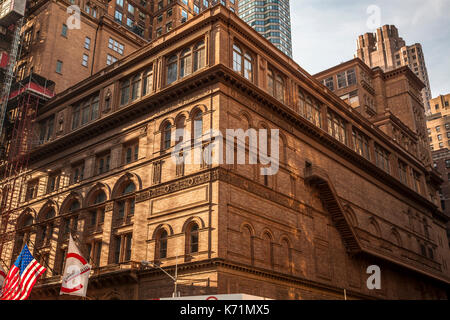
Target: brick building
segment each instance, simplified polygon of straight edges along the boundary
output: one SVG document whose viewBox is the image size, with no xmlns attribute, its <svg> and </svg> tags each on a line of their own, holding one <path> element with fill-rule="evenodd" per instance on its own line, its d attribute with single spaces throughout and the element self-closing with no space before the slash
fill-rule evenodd
<svg viewBox="0 0 450 320">
<path fill-rule="evenodd" d="M 425 85 L 422 91 L 423 106 L 425 106 L 426 114 L 430 112 L 429 100 L 431 99 L 431 89 L 423 51 L 421 44 L 417 43 L 410 45 L 406 45 L 406 42 L 399 36 L 398 29 L 392 25 L 386 25 L 377 29 L 375 33 L 367 33 L 358 37 L 357 44 L 357 51 L 355 55 L 371 67 L 380 67 L 385 71 L 390 71 L 398 68 L 402 66 L 407 66 L 422 80 Z"/>
<path fill-rule="evenodd" d="M 436 150 L 432 152 L 433 159 L 434 163 L 434 168 L 440 172 L 444 181 L 439 191 L 440 198 L 442 207 L 445 214 L 450 218 L 450 150 L 447 148 L 441 148 L 443 149 Z M 450 243 L 450 223 L 447 223 L 447 234 L 449 238 Z"/>
<path fill-rule="evenodd" d="M 339 98 L 230 11 L 221 6 L 214 6 L 167 34 L 56 96 L 40 109 L 37 121 L 40 132 L 50 133 L 30 154 L 28 179 L 12 212 L 2 215 L 0 253 L 2 261 L 13 262 L 24 242 L 28 242 L 33 252 L 49 270 L 32 291 L 32 299 L 66 299 L 58 293 L 69 231 L 77 236 L 94 266 L 88 288 L 88 299 L 148 299 L 172 296 L 172 281 L 158 269 L 143 269 L 138 262 L 149 259 L 173 274 L 177 262 L 180 279 L 178 287 L 182 295 L 241 293 L 277 299 L 343 299 L 345 290 L 348 299 L 445 299 L 450 279 L 450 256 L 443 215 L 437 199 L 440 180 L 425 159 L 419 157 L 421 150 L 417 145 L 417 154 L 399 145 L 369 119 Z M 274 176 L 261 176 L 261 165 L 190 164 L 174 163 L 171 158 L 176 140 L 173 133 L 176 128 L 185 128 L 184 143 L 194 144 L 211 129 L 280 129 L 280 169 Z M 420 90 L 420 84 L 410 72 L 400 70 L 399 81 L 394 82 L 401 96 L 411 96 L 411 91 Z M 371 265 L 381 266 L 382 290 L 368 290 L 366 268 Z M 414 188 L 403 182 L 403 171 L 398 169 L 399 161 L 416 172 Z M 404 99 L 410 108 L 419 104 L 413 96 Z M 404 93 L 404 78 L 408 78 L 411 84 Z"/>
<path fill-rule="evenodd" d="M 427 117 L 427 123 L 429 139 L 429 142 L 431 150 L 437 150 L 445 148 L 448 149 L 450 146 L 450 94 L 445 95 L 441 95 L 437 97 L 430 100 L 431 109 L 432 113 Z"/>
<path fill-rule="evenodd" d="M 425 122 L 425 115 L 420 93 L 423 85 L 419 78 L 414 75 L 408 67 L 402 67 L 386 72 L 379 68 L 370 68 L 358 58 L 351 60 L 316 74 L 315 77 L 328 88 L 382 131 L 398 146 L 410 154 L 424 166 L 431 166 L 431 155 L 428 145 L 427 129 Z M 410 168 L 407 175 L 412 177 L 414 169 Z M 409 182 L 413 185 L 414 178 Z"/>
</svg>

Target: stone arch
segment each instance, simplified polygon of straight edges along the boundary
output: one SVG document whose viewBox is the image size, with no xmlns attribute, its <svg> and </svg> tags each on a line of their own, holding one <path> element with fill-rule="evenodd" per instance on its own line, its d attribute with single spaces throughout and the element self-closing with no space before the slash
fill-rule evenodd
<svg viewBox="0 0 450 320">
<path fill-rule="evenodd" d="M 37 222 L 43 221 L 42 220 L 43 217 L 52 207 L 55 211 L 55 216 L 59 215 L 59 207 L 57 203 L 53 200 L 48 200 L 42 207 L 39 211 L 38 215 L 37 216 Z"/>
<path fill-rule="evenodd" d="M 198 111 L 202 112 L 202 114 L 205 114 L 208 110 L 207 106 L 203 104 L 199 104 L 201 105 L 195 105 L 197 106 L 193 107 L 189 113 L 189 120 L 192 120 L 195 115 Z"/>
<path fill-rule="evenodd" d="M 349 221 L 353 227 L 357 227 L 358 225 L 358 220 L 356 215 L 354 211 L 350 206 L 351 205 L 346 205 L 346 211 L 347 217 L 348 217 L 350 221 Z"/>
<path fill-rule="evenodd" d="M 371 216 L 369 219 L 368 231 L 377 236 L 377 237 L 381 237 L 382 236 L 381 229 L 378 222 L 377 222 L 375 217 Z"/>
<path fill-rule="evenodd" d="M 241 122 L 245 122 L 246 120 L 247 128 L 243 128 L 241 129 L 247 130 L 253 127 L 252 124 L 251 117 L 249 113 L 247 111 L 243 110 L 244 111 L 240 111 L 238 115 L 241 120 Z"/>
<path fill-rule="evenodd" d="M 135 187 L 136 187 L 136 191 L 142 189 L 142 183 L 141 178 L 137 175 L 136 174 L 127 172 L 117 180 L 113 188 L 112 194 L 112 198 L 115 198 L 120 195 L 123 190 L 122 190 L 127 184 L 131 182 L 134 183 Z"/>
<path fill-rule="evenodd" d="M 255 235 L 255 230 L 251 224 L 246 222 L 245 222 L 241 224 L 240 229 L 239 229 L 241 233 L 244 231 L 244 228 L 248 228 L 248 230 L 249 230 L 252 237 L 256 236 Z"/>
<path fill-rule="evenodd" d="M 26 209 L 22 211 L 22 213 L 18 216 L 16 225 L 16 229 L 21 229 L 27 221 L 29 217 L 31 217 L 33 221 L 32 223 L 33 225 L 36 221 L 37 216 L 35 210 L 30 208 L 26 208 Z"/>
<path fill-rule="evenodd" d="M 400 234 L 396 228 L 392 226 L 390 238 L 391 242 L 392 242 L 397 245 L 397 246 L 402 247 L 402 238 Z"/>
<path fill-rule="evenodd" d="M 164 128 L 168 123 L 170 124 L 172 128 L 176 126 L 175 125 L 176 123 L 174 118 L 172 117 L 167 117 L 162 120 L 159 126 L 158 132 L 163 132 Z"/>
<path fill-rule="evenodd" d="M 61 209 L 60 210 L 61 214 L 68 212 L 70 207 L 74 201 L 78 201 L 80 205 L 80 209 L 83 206 L 84 200 L 81 194 L 77 192 L 73 191 L 67 196 L 61 205 Z"/>
<path fill-rule="evenodd" d="M 183 117 L 185 118 L 185 122 L 186 121 L 190 118 L 190 113 L 187 111 L 181 111 L 181 112 L 177 114 L 174 120 L 174 125 L 176 126 L 179 120 Z"/>
<path fill-rule="evenodd" d="M 154 230 L 152 235 L 152 239 L 155 240 L 156 240 L 157 237 L 159 232 L 163 229 L 167 231 L 168 236 L 172 236 L 174 233 L 172 226 L 168 224 L 159 224 Z"/>
<path fill-rule="evenodd" d="M 292 272 L 292 256 L 291 251 L 292 247 L 292 243 L 288 235 L 282 235 L 280 238 L 279 244 L 280 244 L 279 250 L 280 256 L 279 254 L 278 260 L 282 270 L 286 271 L 290 273 Z"/>
<path fill-rule="evenodd" d="M 279 141 L 280 147 L 279 162 L 282 163 L 286 163 L 287 161 L 287 148 L 288 150 L 287 140 L 286 136 L 280 131 L 279 133 L 279 137 L 280 143 Z"/>
<path fill-rule="evenodd" d="M 95 198 L 99 191 L 103 191 L 105 193 L 106 197 L 106 201 L 110 200 L 111 198 L 111 190 L 109 186 L 105 184 L 99 182 L 90 189 L 85 198 L 85 202 L 84 207 L 86 207 L 92 204 Z"/>
<path fill-rule="evenodd" d="M 182 227 L 182 233 L 186 233 L 188 226 L 192 223 L 196 223 L 200 229 L 201 229 L 205 228 L 205 224 L 203 220 L 199 217 L 195 216 L 193 217 L 191 217 L 185 221 Z"/>
<path fill-rule="evenodd" d="M 275 238 L 273 232 L 268 228 L 264 228 L 261 232 L 261 237 L 262 239 L 265 234 L 267 234 L 270 238 L 273 243 L 275 240 Z"/>
</svg>

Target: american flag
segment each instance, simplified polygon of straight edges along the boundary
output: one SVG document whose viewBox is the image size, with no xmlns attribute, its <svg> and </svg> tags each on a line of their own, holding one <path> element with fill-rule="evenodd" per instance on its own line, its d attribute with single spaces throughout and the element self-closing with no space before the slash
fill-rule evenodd
<svg viewBox="0 0 450 320">
<path fill-rule="evenodd" d="M 25 245 L 19 256 L 9 271 L 5 279 L 3 290 L 0 299 L 3 300 L 24 300 L 28 298 L 35 283 L 40 276 L 47 270 L 34 259 L 26 245 Z"/>
</svg>

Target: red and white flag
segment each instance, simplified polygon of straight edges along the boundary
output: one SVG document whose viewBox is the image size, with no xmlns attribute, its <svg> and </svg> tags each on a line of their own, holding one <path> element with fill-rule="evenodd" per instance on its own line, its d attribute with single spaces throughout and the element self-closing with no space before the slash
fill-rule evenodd
<svg viewBox="0 0 450 320">
<path fill-rule="evenodd" d="M 3 286 L 4 281 L 6 277 L 6 273 L 4 269 L 3 269 L 1 265 L 0 266 L 0 293 Z"/>
<path fill-rule="evenodd" d="M 60 295 L 64 294 L 80 296 L 85 297 L 86 295 L 88 283 L 91 267 L 83 257 L 80 252 L 73 239 L 70 234 L 69 244 L 64 272 L 62 280 L 62 284 L 60 292 Z"/>
<path fill-rule="evenodd" d="M 24 300 L 28 298 L 34 285 L 39 277 L 47 270 L 37 262 L 31 254 L 26 244 L 17 259 L 10 269 L 5 279 L 1 297 L 0 298 L 2 300 Z"/>
</svg>

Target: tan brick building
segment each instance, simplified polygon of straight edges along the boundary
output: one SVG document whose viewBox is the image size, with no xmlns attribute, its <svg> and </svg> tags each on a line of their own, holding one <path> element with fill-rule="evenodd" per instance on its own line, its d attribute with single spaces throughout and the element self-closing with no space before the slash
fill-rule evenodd
<svg viewBox="0 0 450 320">
<path fill-rule="evenodd" d="M 422 97 L 426 112 L 429 113 L 430 109 L 429 101 L 432 97 L 430 84 L 423 51 L 422 47 L 420 43 L 416 43 L 412 45 L 406 45 L 406 42 L 399 36 L 398 29 L 392 25 L 384 25 L 376 30 L 376 33 L 367 33 L 358 37 L 357 45 L 357 50 L 355 56 L 359 58 L 371 67 L 380 67 L 385 71 L 390 71 L 398 68 L 402 66 L 407 66 L 422 80 L 425 85 L 422 91 Z"/>
<path fill-rule="evenodd" d="M 429 142 L 431 150 L 437 150 L 450 147 L 450 94 L 445 95 L 441 95 L 438 97 L 431 99 L 430 102 L 432 113 L 427 118 L 427 123 L 429 139 Z"/>
<path fill-rule="evenodd" d="M 59 94 L 42 108 L 38 117 L 39 131 L 52 134 L 31 152 L 27 182 L 13 211 L 3 215 L 0 258 L 10 264 L 27 240 L 34 254 L 50 269 L 32 291 L 33 299 L 69 298 L 58 295 L 68 232 L 73 231 L 83 243 L 93 265 L 88 291 L 88 299 L 148 299 L 172 296 L 173 282 L 157 268 L 144 270 L 138 265 L 141 260 L 156 262 L 172 274 L 178 261 L 180 279 L 178 287 L 182 295 L 244 293 L 276 299 L 343 299 L 345 290 L 348 299 L 445 299 L 450 279 L 450 258 L 444 218 L 439 205 L 437 190 L 441 181 L 426 160 L 400 146 L 359 112 L 353 109 L 223 6 L 215 6 L 113 65 Z M 170 157 L 175 144 L 174 128 L 187 129 L 182 141 L 194 143 L 211 129 L 280 129 L 280 169 L 275 176 L 261 176 L 261 165 L 175 164 Z M 381 266 L 382 290 L 368 290 L 366 269 L 371 265 Z M 403 182 L 403 171 L 398 169 L 399 161 L 416 172 L 412 186 Z M 409 96 L 422 87 L 408 71 L 399 76 L 409 78 L 411 85 L 401 95 Z M 415 98 L 405 98 L 409 106 L 416 106 Z"/>
</svg>

